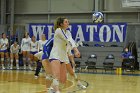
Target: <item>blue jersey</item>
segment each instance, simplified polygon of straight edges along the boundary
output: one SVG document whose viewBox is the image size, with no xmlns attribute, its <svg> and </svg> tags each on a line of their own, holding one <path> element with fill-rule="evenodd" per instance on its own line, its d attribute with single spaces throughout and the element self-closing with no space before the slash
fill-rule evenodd
<svg viewBox="0 0 140 93">
<path fill-rule="evenodd" d="M 122 52 L 122 57 L 125 58 L 130 58 L 128 57 L 132 56 L 131 52 L 124 52 L 123 54 Z"/>
<path fill-rule="evenodd" d="M 52 50 L 54 38 L 50 38 L 45 44 L 43 47 L 43 54 L 42 59 L 48 59 L 50 55 L 51 50 Z"/>
</svg>

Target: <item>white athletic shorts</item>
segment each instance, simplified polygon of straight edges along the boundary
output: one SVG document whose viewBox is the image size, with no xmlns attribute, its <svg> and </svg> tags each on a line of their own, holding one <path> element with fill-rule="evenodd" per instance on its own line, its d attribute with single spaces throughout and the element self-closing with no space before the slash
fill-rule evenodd
<svg viewBox="0 0 140 93">
<path fill-rule="evenodd" d="M 36 53 L 34 56 L 38 58 L 40 60 L 42 60 L 43 51 L 39 51 L 41 52 Z"/>
</svg>

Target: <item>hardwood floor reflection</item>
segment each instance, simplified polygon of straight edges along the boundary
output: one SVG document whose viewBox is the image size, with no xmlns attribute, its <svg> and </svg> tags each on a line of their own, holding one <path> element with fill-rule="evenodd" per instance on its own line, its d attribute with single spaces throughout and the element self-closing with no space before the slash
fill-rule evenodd
<svg viewBox="0 0 140 93">
<path fill-rule="evenodd" d="M 80 93 L 139 93 L 140 89 L 140 74 L 139 70 L 137 73 L 133 74 L 120 75 L 110 74 L 89 74 L 83 73 L 79 74 L 82 80 L 82 82 L 84 85 L 89 84 L 86 90 L 80 90 L 72 80 L 69 76 L 69 79 L 65 88 L 63 90 L 62 88 L 62 93 L 73 93 L 71 92 Z M 0 70 L 0 93 L 47 93 L 46 90 L 46 84 L 50 84 L 49 83 L 45 78 L 44 74 L 42 73 L 41 73 L 39 78 L 37 79 L 34 78 L 34 72 L 32 71 L 28 71 L 4 70 Z"/>
</svg>

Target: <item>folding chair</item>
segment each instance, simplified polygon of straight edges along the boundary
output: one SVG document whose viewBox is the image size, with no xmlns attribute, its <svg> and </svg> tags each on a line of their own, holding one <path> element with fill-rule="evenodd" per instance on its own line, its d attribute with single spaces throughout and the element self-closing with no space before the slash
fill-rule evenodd
<svg viewBox="0 0 140 93">
<path fill-rule="evenodd" d="M 113 54 L 108 54 L 105 58 L 103 64 L 103 68 L 105 71 L 106 73 L 107 70 L 111 70 L 111 73 L 113 71 L 114 61 L 115 63 L 115 58 Z"/>
<path fill-rule="evenodd" d="M 133 56 L 129 56 L 129 58 L 125 59 L 123 59 L 123 70 L 128 71 L 132 71 L 133 72 L 134 71 L 135 61 L 135 57 Z"/>
<path fill-rule="evenodd" d="M 85 63 L 86 64 L 86 68 L 84 68 L 88 70 L 88 73 L 90 69 L 91 70 L 94 72 L 95 70 L 97 73 L 96 65 L 97 59 L 97 55 L 95 54 L 91 54 Z"/>
<path fill-rule="evenodd" d="M 75 56 L 74 60 L 75 58 L 75 65 L 76 63 L 75 70 L 75 71 L 79 73 L 81 70 L 81 66 L 82 56 L 78 57 L 80 58 L 76 58 Z"/>
</svg>

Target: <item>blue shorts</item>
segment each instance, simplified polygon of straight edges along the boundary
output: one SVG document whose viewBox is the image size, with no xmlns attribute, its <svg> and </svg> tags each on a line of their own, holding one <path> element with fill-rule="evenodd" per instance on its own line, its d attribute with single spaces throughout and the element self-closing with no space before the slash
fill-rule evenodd
<svg viewBox="0 0 140 93">
<path fill-rule="evenodd" d="M 6 50 L 0 50 L 0 52 L 8 53 L 6 52 L 8 52 L 7 48 Z"/>
<path fill-rule="evenodd" d="M 34 54 L 33 55 L 37 53 L 37 51 L 35 52 L 30 52 L 30 54 Z"/>
<path fill-rule="evenodd" d="M 43 51 L 42 60 L 45 59 L 49 59 L 50 53 L 52 51 Z"/>
</svg>

